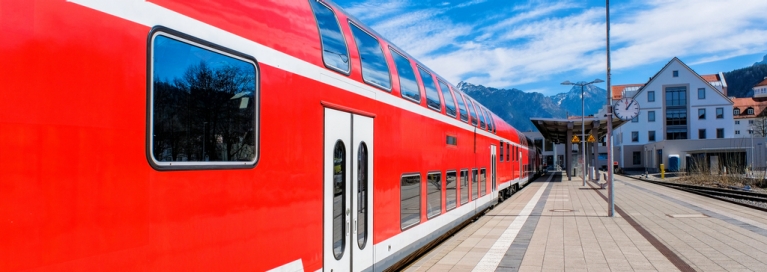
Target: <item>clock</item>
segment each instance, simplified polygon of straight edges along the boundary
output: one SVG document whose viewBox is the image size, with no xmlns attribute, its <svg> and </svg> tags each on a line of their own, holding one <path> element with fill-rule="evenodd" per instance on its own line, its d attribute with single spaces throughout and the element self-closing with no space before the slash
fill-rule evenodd
<svg viewBox="0 0 767 272">
<path fill-rule="evenodd" d="M 613 107 L 614 112 L 617 117 L 622 120 L 628 121 L 638 116 L 640 109 L 638 102 L 631 98 L 622 98 L 621 100 L 617 101 Z"/>
</svg>

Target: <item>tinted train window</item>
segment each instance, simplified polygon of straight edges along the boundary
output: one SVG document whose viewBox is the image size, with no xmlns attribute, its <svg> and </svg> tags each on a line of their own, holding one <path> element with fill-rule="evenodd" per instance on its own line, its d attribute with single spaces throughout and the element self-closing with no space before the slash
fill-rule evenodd
<svg viewBox="0 0 767 272">
<path fill-rule="evenodd" d="M 471 123 L 472 125 L 477 126 L 478 124 L 478 120 L 477 115 L 473 106 L 472 100 L 466 99 L 467 105 L 469 109 L 470 114 L 472 118 Z"/>
<path fill-rule="evenodd" d="M 442 175 L 438 172 L 427 174 L 427 218 L 431 218 L 440 214 L 441 212 L 441 207 L 442 199 L 441 201 L 442 187 Z"/>
<path fill-rule="evenodd" d="M 342 257 L 345 250 L 345 242 L 344 235 L 346 232 L 344 223 L 345 219 L 346 201 L 345 203 L 346 195 L 346 168 L 345 170 L 346 162 L 345 160 L 346 156 L 344 142 L 338 141 L 334 147 L 333 158 L 333 177 L 334 181 L 333 200 L 333 253 L 336 259 L 340 259 Z"/>
<path fill-rule="evenodd" d="M 494 122 L 491 114 L 488 109 L 483 109 L 485 113 L 487 122 L 488 128 L 489 131 L 494 132 Z"/>
<path fill-rule="evenodd" d="M 463 169 L 465 170 L 461 170 L 459 178 L 460 178 L 460 184 L 459 188 L 460 192 L 460 198 L 461 204 L 463 204 L 468 203 L 469 199 L 469 173 L 467 169 Z"/>
<path fill-rule="evenodd" d="M 360 55 L 363 80 L 367 83 L 387 90 L 391 90 L 391 81 L 388 67 L 378 40 L 352 23 L 351 28 Z"/>
<path fill-rule="evenodd" d="M 446 114 L 450 116 L 455 117 L 456 115 L 456 109 L 454 97 L 452 93 L 447 85 L 441 81 L 439 81 L 440 88 L 445 102 Z"/>
<path fill-rule="evenodd" d="M 479 183 L 479 192 L 480 196 L 484 196 L 486 193 L 486 168 L 485 170 L 484 168 L 480 170 Z"/>
<path fill-rule="evenodd" d="M 462 121 L 467 122 L 469 121 L 467 109 L 461 94 L 459 93 L 457 93 L 457 99 L 456 99 L 458 103 L 460 118 Z"/>
<path fill-rule="evenodd" d="M 472 102 L 477 110 L 477 114 L 479 117 L 480 124 L 480 128 L 485 129 L 486 127 L 485 119 L 480 107 L 478 105 L 475 101 L 472 101 Z"/>
<path fill-rule="evenodd" d="M 335 15 L 330 8 L 316 1 L 310 1 L 318 26 L 321 38 L 322 45 L 323 59 L 325 65 L 329 68 L 348 74 L 349 70 L 349 60 L 347 47 Z"/>
<path fill-rule="evenodd" d="M 258 152 L 257 142 L 258 72 L 254 60 L 248 56 L 192 38 L 179 38 L 177 32 L 162 28 L 156 28 L 151 36 L 151 73 L 149 113 L 151 117 L 149 128 L 149 151 L 150 161 L 153 167 L 167 169 L 212 168 L 241 168 L 255 165 Z"/>
<path fill-rule="evenodd" d="M 358 246 L 361 250 L 365 247 L 367 239 L 368 219 L 368 165 L 368 151 L 365 143 L 361 142 L 358 147 L 357 166 L 357 195 L 356 199 L 357 203 L 357 236 Z"/>
<path fill-rule="evenodd" d="M 504 160 L 504 142 L 502 141 L 500 141 L 500 154 L 499 158 L 502 163 Z"/>
<path fill-rule="evenodd" d="M 391 50 L 392 55 L 397 71 L 400 84 L 400 89 L 402 97 L 412 100 L 416 102 L 421 102 L 420 92 L 415 78 L 415 74 L 409 61 L 409 60 L 397 52 L 393 50 Z"/>
<path fill-rule="evenodd" d="M 401 220 L 401 229 L 405 229 L 419 223 L 420 219 L 421 188 L 420 183 L 421 178 L 420 175 L 409 175 L 401 177 L 401 208 L 400 218 Z"/>
<path fill-rule="evenodd" d="M 479 192 L 478 183 L 478 173 L 477 169 L 472 169 L 472 181 L 471 179 L 472 187 L 472 200 L 476 200 L 478 197 L 478 190 Z"/>
<path fill-rule="evenodd" d="M 420 76 L 424 86 L 427 99 L 427 106 L 432 109 L 437 111 L 441 111 L 441 103 L 438 91 L 437 91 L 435 83 L 430 73 L 426 72 L 423 68 L 419 67 Z"/>
<path fill-rule="evenodd" d="M 446 206 L 446 210 L 450 210 L 456 207 L 457 200 L 456 187 L 458 186 L 458 182 L 457 178 L 456 171 L 447 171 L 445 181 Z"/>
</svg>

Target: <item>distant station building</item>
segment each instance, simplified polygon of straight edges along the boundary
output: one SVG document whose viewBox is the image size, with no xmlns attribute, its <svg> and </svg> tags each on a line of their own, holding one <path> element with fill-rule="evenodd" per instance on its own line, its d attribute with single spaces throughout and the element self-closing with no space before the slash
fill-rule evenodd
<svg viewBox="0 0 767 272">
<path fill-rule="evenodd" d="M 767 77 L 763 81 L 757 84 L 752 88 L 754 96 L 745 98 L 731 98 L 734 103 L 733 112 L 735 137 L 747 138 L 756 137 L 763 137 L 767 136 L 767 112 L 764 111 L 767 109 Z"/>
</svg>

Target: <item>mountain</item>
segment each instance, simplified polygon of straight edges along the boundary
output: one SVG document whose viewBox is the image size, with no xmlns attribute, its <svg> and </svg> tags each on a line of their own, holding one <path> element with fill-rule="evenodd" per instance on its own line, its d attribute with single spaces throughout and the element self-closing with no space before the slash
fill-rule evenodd
<svg viewBox="0 0 767 272">
<path fill-rule="evenodd" d="M 535 92 L 526 92 L 516 89 L 498 89 L 464 82 L 460 82 L 456 87 L 488 108 L 505 121 L 521 131 L 537 130 L 530 121 L 530 117 L 543 118 L 566 118 L 567 114 L 580 116 L 581 108 L 581 87 L 575 87 L 566 93 L 562 93 L 552 96 L 548 96 Z M 587 115 L 596 113 L 605 103 L 606 90 L 592 86 L 585 86 L 584 93 Z"/>
<path fill-rule="evenodd" d="M 753 65 L 756 66 L 761 64 L 762 65 L 767 65 L 767 55 L 766 55 L 762 58 L 764 59 L 760 62 L 757 62 Z"/>
<path fill-rule="evenodd" d="M 723 73 L 728 86 L 728 96 L 741 97 L 749 97 L 753 96 L 753 92 L 752 88 L 767 77 L 767 64 L 756 64 L 756 65 Z"/>
</svg>

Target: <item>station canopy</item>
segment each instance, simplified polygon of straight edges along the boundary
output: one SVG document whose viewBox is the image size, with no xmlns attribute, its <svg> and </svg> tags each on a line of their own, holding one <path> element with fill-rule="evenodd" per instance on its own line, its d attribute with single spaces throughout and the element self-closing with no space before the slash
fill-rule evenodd
<svg viewBox="0 0 767 272">
<path fill-rule="evenodd" d="M 571 116 L 567 119 L 561 118 L 531 118 L 530 120 L 540 132 L 545 139 L 554 143 L 568 143 L 572 140 L 567 138 L 568 133 L 568 124 L 572 124 L 572 135 L 578 136 L 582 141 L 584 133 L 581 129 L 582 122 L 580 116 Z M 607 131 L 607 117 L 598 118 L 593 116 L 587 116 L 584 118 L 586 133 L 584 134 L 590 134 L 592 130 L 595 121 L 599 121 L 598 134 L 597 140 L 601 140 L 606 135 Z M 624 124 L 626 121 L 614 117 L 612 124 L 614 129 Z"/>
</svg>

